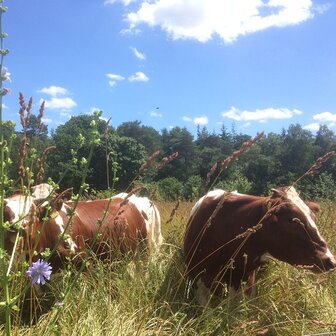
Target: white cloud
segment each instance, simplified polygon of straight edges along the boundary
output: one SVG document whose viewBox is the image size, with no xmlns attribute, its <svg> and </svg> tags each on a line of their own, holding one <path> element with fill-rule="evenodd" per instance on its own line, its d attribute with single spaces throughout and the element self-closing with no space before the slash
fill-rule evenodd
<svg viewBox="0 0 336 336">
<path fill-rule="evenodd" d="M 60 112 L 60 116 L 70 118 L 71 116 L 71 111 L 66 109 L 61 109 Z"/>
<path fill-rule="evenodd" d="M 135 56 L 136 57 L 141 60 L 145 60 L 146 59 L 146 55 L 138 50 L 134 47 L 130 47 L 130 48 Z"/>
<path fill-rule="evenodd" d="M 208 123 L 208 117 L 204 116 L 199 117 L 191 118 L 187 116 L 183 116 L 182 119 L 184 121 L 188 122 L 192 122 L 197 125 L 207 125 Z"/>
<path fill-rule="evenodd" d="M 126 79 L 122 76 L 117 74 L 107 73 L 109 74 L 106 74 L 107 77 L 112 80 L 119 81 Z"/>
<path fill-rule="evenodd" d="M 190 38 L 195 39 L 201 42 L 205 42 L 217 35 L 226 42 L 233 42 L 239 37 L 273 27 L 283 27 L 298 24 L 312 18 L 314 14 L 322 11 L 321 7 L 313 6 L 312 0 L 270 0 L 268 1 L 260 0 L 156 0 L 150 1 L 146 0 L 142 0 L 138 10 L 128 13 L 127 17 L 130 26 L 130 30 L 137 30 L 141 24 L 146 24 L 152 27 L 158 26 L 169 34 L 174 39 L 183 39 Z M 123 2 L 129 4 L 129 0 L 123 0 Z M 116 2 L 111 0 L 106 2 Z"/>
<path fill-rule="evenodd" d="M 306 129 L 313 131 L 318 131 L 321 125 L 325 125 L 329 127 L 330 128 L 334 127 L 336 124 L 336 114 L 334 114 L 330 112 L 323 112 L 313 116 L 313 119 L 318 121 L 304 126 L 303 128 Z"/>
<path fill-rule="evenodd" d="M 119 1 L 120 2 L 121 2 L 126 6 L 127 6 L 131 3 L 135 1 L 136 0 L 105 0 L 104 3 L 104 5 L 111 5 Z"/>
<path fill-rule="evenodd" d="M 53 97 L 62 96 L 67 95 L 68 94 L 68 90 L 62 87 L 56 86 L 50 86 L 41 89 L 37 92 L 44 93 Z"/>
<path fill-rule="evenodd" d="M 291 110 L 286 108 L 275 108 L 257 109 L 253 111 L 248 111 L 246 110 L 242 111 L 232 106 L 229 110 L 222 113 L 222 116 L 238 121 L 242 121 L 247 122 L 252 121 L 265 122 L 270 119 L 290 119 L 295 115 L 299 115 L 303 113 L 299 110 L 295 109 Z"/>
<path fill-rule="evenodd" d="M 109 79 L 109 85 L 112 87 L 116 85 L 117 81 L 121 81 L 125 79 L 123 76 L 116 74 L 111 73 L 107 73 L 106 75 Z"/>
<path fill-rule="evenodd" d="M 182 119 L 184 121 L 191 122 L 192 120 L 192 118 L 185 116 L 183 116 Z"/>
<path fill-rule="evenodd" d="M 42 118 L 41 121 L 45 124 L 49 124 L 53 122 L 54 121 L 50 118 Z"/>
<path fill-rule="evenodd" d="M 331 112 L 322 112 L 324 113 L 317 114 L 313 116 L 313 119 L 318 121 L 322 123 L 331 122 L 336 122 L 336 114 L 332 114 Z"/>
<path fill-rule="evenodd" d="M 137 81 L 145 82 L 149 81 L 149 78 L 142 72 L 136 72 L 136 73 L 128 78 L 128 80 L 132 82 Z"/>
<path fill-rule="evenodd" d="M 197 125 L 207 125 L 208 123 L 208 118 L 205 116 L 200 116 L 202 117 L 197 117 L 193 119 L 193 122 Z"/>
<path fill-rule="evenodd" d="M 164 116 L 159 112 L 157 111 L 151 111 L 150 114 L 150 116 L 155 117 L 159 117 L 160 118 Z"/>
<path fill-rule="evenodd" d="M 318 131 L 320 127 L 320 124 L 318 123 L 313 123 L 303 126 L 303 128 L 309 130 L 314 131 Z"/>
<path fill-rule="evenodd" d="M 58 97 L 53 97 L 49 100 L 45 100 L 45 106 L 46 108 L 55 109 L 64 109 L 69 110 L 77 106 L 77 104 L 74 100 L 69 97 L 57 98 Z M 40 100 L 41 103 L 44 100 Z"/>
</svg>

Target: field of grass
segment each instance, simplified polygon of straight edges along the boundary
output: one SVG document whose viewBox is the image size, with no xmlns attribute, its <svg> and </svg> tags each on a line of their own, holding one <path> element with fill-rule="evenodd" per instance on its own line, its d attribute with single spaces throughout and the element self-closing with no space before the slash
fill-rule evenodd
<svg viewBox="0 0 336 336">
<path fill-rule="evenodd" d="M 283 336 L 304 335 L 336 335 L 336 273 L 325 275 L 313 275 L 280 262 L 273 262 L 259 275 L 258 294 L 252 298 L 242 296 L 238 301 L 223 297 L 221 300 L 214 299 L 206 309 L 199 308 L 184 276 L 184 267 L 181 251 L 182 240 L 188 215 L 192 205 L 188 203 L 181 203 L 172 220 L 167 223 L 175 203 L 158 203 L 161 214 L 165 243 L 159 254 L 150 260 L 148 264 L 144 262 L 136 264 L 132 262 L 120 261 L 112 263 L 93 262 L 88 267 L 87 272 L 80 274 L 69 293 L 67 291 L 75 276 L 71 269 L 64 271 L 61 277 L 50 282 L 39 295 L 38 303 L 43 307 L 52 304 L 34 325 L 23 324 L 22 308 L 13 318 L 13 335 L 94 335 L 98 336 L 159 335 L 203 336 L 208 335 L 279 335 Z M 320 216 L 319 227 L 333 252 L 336 248 L 336 212 L 334 204 L 323 204 L 323 212 Z"/>
</svg>

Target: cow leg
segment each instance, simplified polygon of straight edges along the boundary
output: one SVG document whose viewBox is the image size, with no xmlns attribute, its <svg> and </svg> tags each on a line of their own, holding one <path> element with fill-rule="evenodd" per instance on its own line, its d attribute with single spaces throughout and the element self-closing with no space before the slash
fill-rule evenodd
<svg viewBox="0 0 336 336">
<path fill-rule="evenodd" d="M 199 278 L 196 283 L 196 296 L 195 294 L 196 299 L 200 306 L 206 306 L 209 300 L 210 296 L 210 290 L 204 283 L 201 278 Z"/>
</svg>

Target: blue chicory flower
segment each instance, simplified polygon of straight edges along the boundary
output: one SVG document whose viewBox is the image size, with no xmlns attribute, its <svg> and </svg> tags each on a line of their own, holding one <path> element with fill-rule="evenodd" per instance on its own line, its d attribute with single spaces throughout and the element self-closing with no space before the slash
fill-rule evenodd
<svg viewBox="0 0 336 336">
<path fill-rule="evenodd" d="M 46 279 L 49 280 L 52 272 L 52 268 L 50 264 L 47 262 L 43 260 L 39 259 L 38 261 L 34 262 L 33 262 L 32 266 L 30 266 L 26 272 L 26 274 L 32 278 L 32 284 L 36 284 L 35 283 L 43 285 L 46 283 Z"/>
</svg>

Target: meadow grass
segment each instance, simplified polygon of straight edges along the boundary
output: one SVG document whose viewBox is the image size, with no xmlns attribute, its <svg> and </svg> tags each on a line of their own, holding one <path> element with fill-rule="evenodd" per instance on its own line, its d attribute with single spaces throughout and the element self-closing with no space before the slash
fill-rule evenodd
<svg viewBox="0 0 336 336">
<path fill-rule="evenodd" d="M 12 335 L 109 335 L 113 336 L 144 335 L 255 335 L 328 335 L 336 334 L 336 274 L 313 275 L 306 271 L 300 270 L 278 261 L 273 261 L 259 273 L 258 294 L 254 297 L 243 296 L 235 300 L 225 297 L 213 299 L 205 310 L 197 305 L 184 274 L 185 270 L 181 249 L 185 227 L 192 203 L 181 202 L 174 217 L 169 221 L 175 203 L 160 202 L 158 206 L 162 219 L 162 226 L 165 243 L 158 254 L 146 261 L 135 262 L 126 260 L 115 261 L 111 263 L 92 260 L 86 271 L 80 274 L 68 298 L 64 301 L 64 294 L 75 276 L 76 271 L 70 265 L 57 279 L 50 281 L 40 294 L 34 293 L 40 298 L 36 301 L 46 310 L 37 320 L 35 324 L 23 324 L 23 306 L 13 318 Z M 336 213 L 333 204 L 325 203 L 320 217 L 319 226 L 333 251 L 336 244 L 335 229 Z"/>
</svg>

